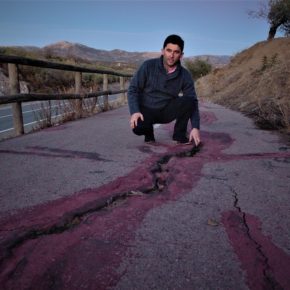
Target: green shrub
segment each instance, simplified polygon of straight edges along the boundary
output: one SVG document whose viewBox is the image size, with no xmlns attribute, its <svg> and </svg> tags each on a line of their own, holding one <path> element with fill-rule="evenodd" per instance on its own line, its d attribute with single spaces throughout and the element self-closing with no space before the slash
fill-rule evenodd
<svg viewBox="0 0 290 290">
<path fill-rule="evenodd" d="M 186 68 L 188 69 L 192 76 L 194 80 L 206 75 L 211 72 L 212 68 L 212 65 L 206 61 L 199 59 L 195 59 L 197 60 L 186 60 L 185 63 Z"/>
</svg>

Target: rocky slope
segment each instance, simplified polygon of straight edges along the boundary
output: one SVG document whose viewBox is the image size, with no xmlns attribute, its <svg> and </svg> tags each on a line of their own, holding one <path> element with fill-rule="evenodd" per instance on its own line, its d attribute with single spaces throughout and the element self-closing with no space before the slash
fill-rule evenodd
<svg viewBox="0 0 290 290">
<path fill-rule="evenodd" d="M 9 79 L 5 73 L 4 73 L 3 69 L 0 68 L 0 97 L 9 94 Z M 28 84 L 26 82 L 22 81 L 20 81 L 20 92 L 23 93 L 29 93 Z"/>
</svg>

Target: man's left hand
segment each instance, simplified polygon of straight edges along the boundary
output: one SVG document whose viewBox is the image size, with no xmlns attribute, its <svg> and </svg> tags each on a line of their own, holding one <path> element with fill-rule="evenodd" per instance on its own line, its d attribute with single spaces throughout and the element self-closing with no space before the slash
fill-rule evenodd
<svg viewBox="0 0 290 290">
<path fill-rule="evenodd" d="M 200 143 L 201 142 L 200 137 L 199 129 L 195 128 L 193 128 L 190 133 L 189 137 L 189 141 L 191 142 L 194 141 L 194 142 L 197 147 Z"/>
</svg>

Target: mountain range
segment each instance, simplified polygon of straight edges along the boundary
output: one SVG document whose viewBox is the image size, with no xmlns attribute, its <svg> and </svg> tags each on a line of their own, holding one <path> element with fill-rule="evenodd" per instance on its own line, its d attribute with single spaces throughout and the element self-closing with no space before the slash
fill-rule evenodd
<svg viewBox="0 0 290 290">
<path fill-rule="evenodd" d="M 61 41 L 53 44 L 48 45 L 41 48 L 33 46 L 29 46 L 13 47 L 11 48 L 19 48 L 42 55 L 42 56 L 47 57 L 53 56 L 54 57 L 70 58 L 74 58 L 83 60 L 91 62 L 115 62 L 135 64 L 141 64 L 144 60 L 160 56 L 160 52 L 130 52 L 118 49 L 115 49 L 110 51 L 92 48 L 78 43 L 73 43 L 66 41 Z M 212 55 L 201 55 L 197 56 L 186 57 L 185 59 L 193 59 L 197 58 L 205 60 L 212 64 L 215 68 L 229 63 L 231 56 L 224 55 L 220 56 Z"/>
</svg>

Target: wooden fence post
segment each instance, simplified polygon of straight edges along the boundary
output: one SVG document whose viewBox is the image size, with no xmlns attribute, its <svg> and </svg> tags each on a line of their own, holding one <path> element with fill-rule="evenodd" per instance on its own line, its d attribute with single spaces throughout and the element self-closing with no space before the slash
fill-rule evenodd
<svg viewBox="0 0 290 290">
<path fill-rule="evenodd" d="M 125 82 L 124 77 L 120 76 L 120 90 L 124 90 L 125 88 Z M 121 103 L 124 104 L 126 103 L 126 97 L 125 93 L 121 93 Z"/>
<path fill-rule="evenodd" d="M 75 94 L 80 94 L 81 92 L 81 88 L 82 76 L 81 72 L 75 72 Z M 77 118 L 81 118 L 82 114 L 82 99 L 77 99 L 76 102 L 76 114 Z"/>
<path fill-rule="evenodd" d="M 21 102 L 12 103 L 13 122 L 14 126 L 14 130 L 16 135 L 20 135 L 24 134 L 23 115 L 22 113 Z M 18 94 L 20 93 L 20 89 L 18 73 L 17 65 L 16 64 L 8 63 L 9 81 L 9 90 L 11 95 Z"/>
<path fill-rule="evenodd" d="M 103 74 L 103 91 L 108 91 L 108 76 L 107 74 Z M 110 108 L 109 107 L 108 95 L 106 94 L 107 95 L 103 95 L 103 101 L 104 107 L 104 111 L 106 111 Z"/>
</svg>

